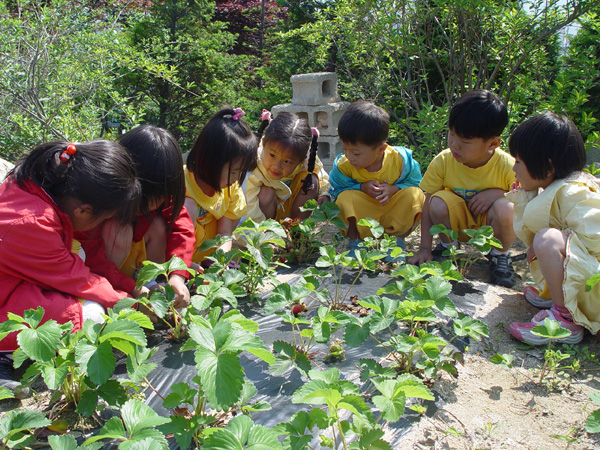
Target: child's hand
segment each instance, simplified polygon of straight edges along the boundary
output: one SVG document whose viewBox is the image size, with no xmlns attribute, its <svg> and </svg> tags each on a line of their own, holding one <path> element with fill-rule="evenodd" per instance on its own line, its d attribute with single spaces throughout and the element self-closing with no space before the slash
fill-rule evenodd
<svg viewBox="0 0 600 450">
<path fill-rule="evenodd" d="M 379 185 L 380 187 L 380 194 L 375 197 L 379 202 L 383 206 L 388 203 L 391 198 L 399 189 L 397 186 L 387 184 L 387 182 L 384 182 Z"/>
<path fill-rule="evenodd" d="M 361 184 L 361 186 L 360 190 L 364 192 L 371 197 L 374 198 L 381 194 L 381 188 L 379 182 L 372 180 L 371 180 Z"/>
<path fill-rule="evenodd" d="M 169 278 L 169 284 L 174 290 L 177 297 L 174 303 L 174 307 L 177 309 L 183 308 L 188 306 L 190 302 L 190 295 L 189 290 L 185 284 L 186 279 L 182 276 L 177 274 L 171 274 Z"/>
<path fill-rule="evenodd" d="M 317 201 L 319 206 L 321 206 L 323 203 L 331 201 L 331 198 L 328 196 L 330 195 L 323 195 L 319 197 Z"/>
<path fill-rule="evenodd" d="M 494 202 L 500 198 L 503 198 L 505 191 L 498 189 L 488 189 L 478 193 L 469 201 L 468 205 L 470 210 L 472 214 L 477 215 L 485 213 L 490 209 Z"/>
<path fill-rule="evenodd" d="M 411 257 L 407 260 L 408 264 L 416 265 L 420 265 L 426 262 L 433 261 L 433 257 L 431 249 L 424 248 L 420 248 L 418 252 L 417 252 Z"/>
<path fill-rule="evenodd" d="M 522 189 L 522 188 L 519 181 L 516 181 L 511 184 L 511 191 L 523 190 Z"/>
</svg>

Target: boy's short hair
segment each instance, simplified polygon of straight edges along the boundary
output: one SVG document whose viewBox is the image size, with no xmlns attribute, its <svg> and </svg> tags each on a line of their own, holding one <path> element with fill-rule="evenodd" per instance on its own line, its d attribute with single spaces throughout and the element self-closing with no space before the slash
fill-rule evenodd
<svg viewBox="0 0 600 450">
<path fill-rule="evenodd" d="M 449 129 L 459 136 L 467 139 L 480 138 L 486 140 L 495 137 L 500 136 L 508 123 L 508 117 L 507 108 L 500 98 L 490 91 L 482 89 L 477 89 L 468 92 L 459 98 L 451 108 L 449 116 Z"/>
<path fill-rule="evenodd" d="M 367 101 L 358 101 L 353 103 L 346 109 L 341 118 L 338 125 L 338 134 L 341 141 L 352 144 L 361 143 L 370 146 L 374 146 L 382 143 L 386 141 L 388 137 L 390 116 L 385 110 Z"/>
<path fill-rule="evenodd" d="M 553 170 L 555 178 L 560 179 L 564 178 L 572 172 L 581 170 L 585 167 L 587 156 L 583 139 L 575 124 L 565 116 L 558 115 L 552 112 L 547 112 L 529 118 L 515 129 L 509 139 L 508 144 L 511 155 L 520 159 L 525 165 L 530 175 L 535 179 L 545 179 Z"/>
</svg>

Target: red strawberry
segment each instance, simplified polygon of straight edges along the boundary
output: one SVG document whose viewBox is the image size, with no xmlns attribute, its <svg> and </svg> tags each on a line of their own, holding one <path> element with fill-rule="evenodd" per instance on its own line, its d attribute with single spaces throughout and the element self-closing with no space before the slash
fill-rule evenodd
<svg viewBox="0 0 600 450">
<path fill-rule="evenodd" d="M 307 310 L 307 307 L 303 304 L 296 304 L 292 306 L 292 312 L 296 317 L 301 313 Z"/>
</svg>

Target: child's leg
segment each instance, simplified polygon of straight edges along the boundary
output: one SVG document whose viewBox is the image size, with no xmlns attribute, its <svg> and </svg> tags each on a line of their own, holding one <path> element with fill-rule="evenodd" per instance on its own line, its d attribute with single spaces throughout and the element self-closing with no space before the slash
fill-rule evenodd
<svg viewBox="0 0 600 450">
<path fill-rule="evenodd" d="M 275 219 L 277 211 L 278 200 L 276 192 L 273 188 L 263 185 L 260 189 L 258 196 L 259 202 L 259 206 L 261 210 L 267 219 Z"/>
<path fill-rule="evenodd" d="M 451 229 L 449 210 L 447 205 L 445 201 L 438 197 L 432 196 L 429 205 L 429 213 L 431 220 L 431 224 L 435 225 L 440 224 L 444 225 L 447 229 Z M 449 243 L 450 239 L 444 234 L 440 234 L 439 239 L 445 243 Z"/>
<path fill-rule="evenodd" d="M 506 198 L 500 198 L 494 202 L 488 211 L 486 216 L 487 224 L 493 228 L 494 236 L 499 239 L 503 246 L 501 252 L 507 252 L 513 243 L 516 237 L 513 224 L 513 203 L 509 202 Z"/>
<path fill-rule="evenodd" d="M 561 230 L 551 228 L 547 228 L 541 230 L 535 235 L 532 246 L 538 261 L 540 269 L 545 280 L 547 288 L 554 304 L 561 307 L 564 307 L 564 298 L 562 289 L 564 274 L 564 262 L 566 255 L 566 245 L 567 241 L 566 237 Z"/>
<path fill-rule="evenodd" d="M 163 218 L 159 216 L 155 216 L 144 237 L 146 249 L 146 255 L 148 260 L 161 264 L 165 262 L 167 231 L 167 227 Z"/>
<path fill-rule="evenodd" d="M 353 240 L 358 240 L 360 239 L 360 235 L 357 228 L 357 222 L 356 217 L 349 217 L 347 218 L 348 224 L 347 235 L 348 239 Z"/>
<path fill-rule="evenodd" d="M 123 225 L 115 220 L 108 220 L 103 224 L 102 234 L 105 244 L 107 258 L 114 263 L 118 267 L 120 267 L 126 259 L 130 251 L 133 239 L 133 227 L 131 224 Z"/>
<path fill-rule="evenodd" d="M 301 212 L 300 209 L 308 200 L 317 200 L 319 189 L 318 178 L 314 173 L 312 176 L 312 186 L 306 194 L 304 194 L 301 188 L 293 202 L 291 212 L 291 218 L 297 218 L 304 219 L 309 217 L 311 213 L 310 211 Z"/>
</svg>

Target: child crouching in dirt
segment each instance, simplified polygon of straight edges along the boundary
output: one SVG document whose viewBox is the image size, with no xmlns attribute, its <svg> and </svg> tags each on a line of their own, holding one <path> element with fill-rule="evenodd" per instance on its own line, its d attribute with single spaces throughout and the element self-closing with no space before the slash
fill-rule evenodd
<svg viewBox="0 0 600 450">
<path fill-rule="evenodd" d="M 526 289 L 526 299 L 535 306 L 543 309 L 528 322 L 510 324 L 510 333 L 519 340 L 534 345 L 547 344 L 548 338 L 535 335 L 530 331 L 546 319 L 558 322 L 561 327 L 571 331 L 571 335 L 556 341 L 567 344 L 581 343 L 586 329 L 595 334 L 600 330 L 600 284 L 586 292 L 586 282 L 591 276 L 600 273 L 600 181 L 591 175 L 581 171 L 586 163 L 586 154 L 582 137 L 573 123 L 565 117 L 549 112 L 529 118 L 515 130 L 509 140 L 510 153 L 515 157 L 514 169 L 517 181 L 506 197 L 514 204 L 514 225 L 517 235 L 528 247 L 528 260 L 531 272 L 541 291 Z"/>
</svg>

